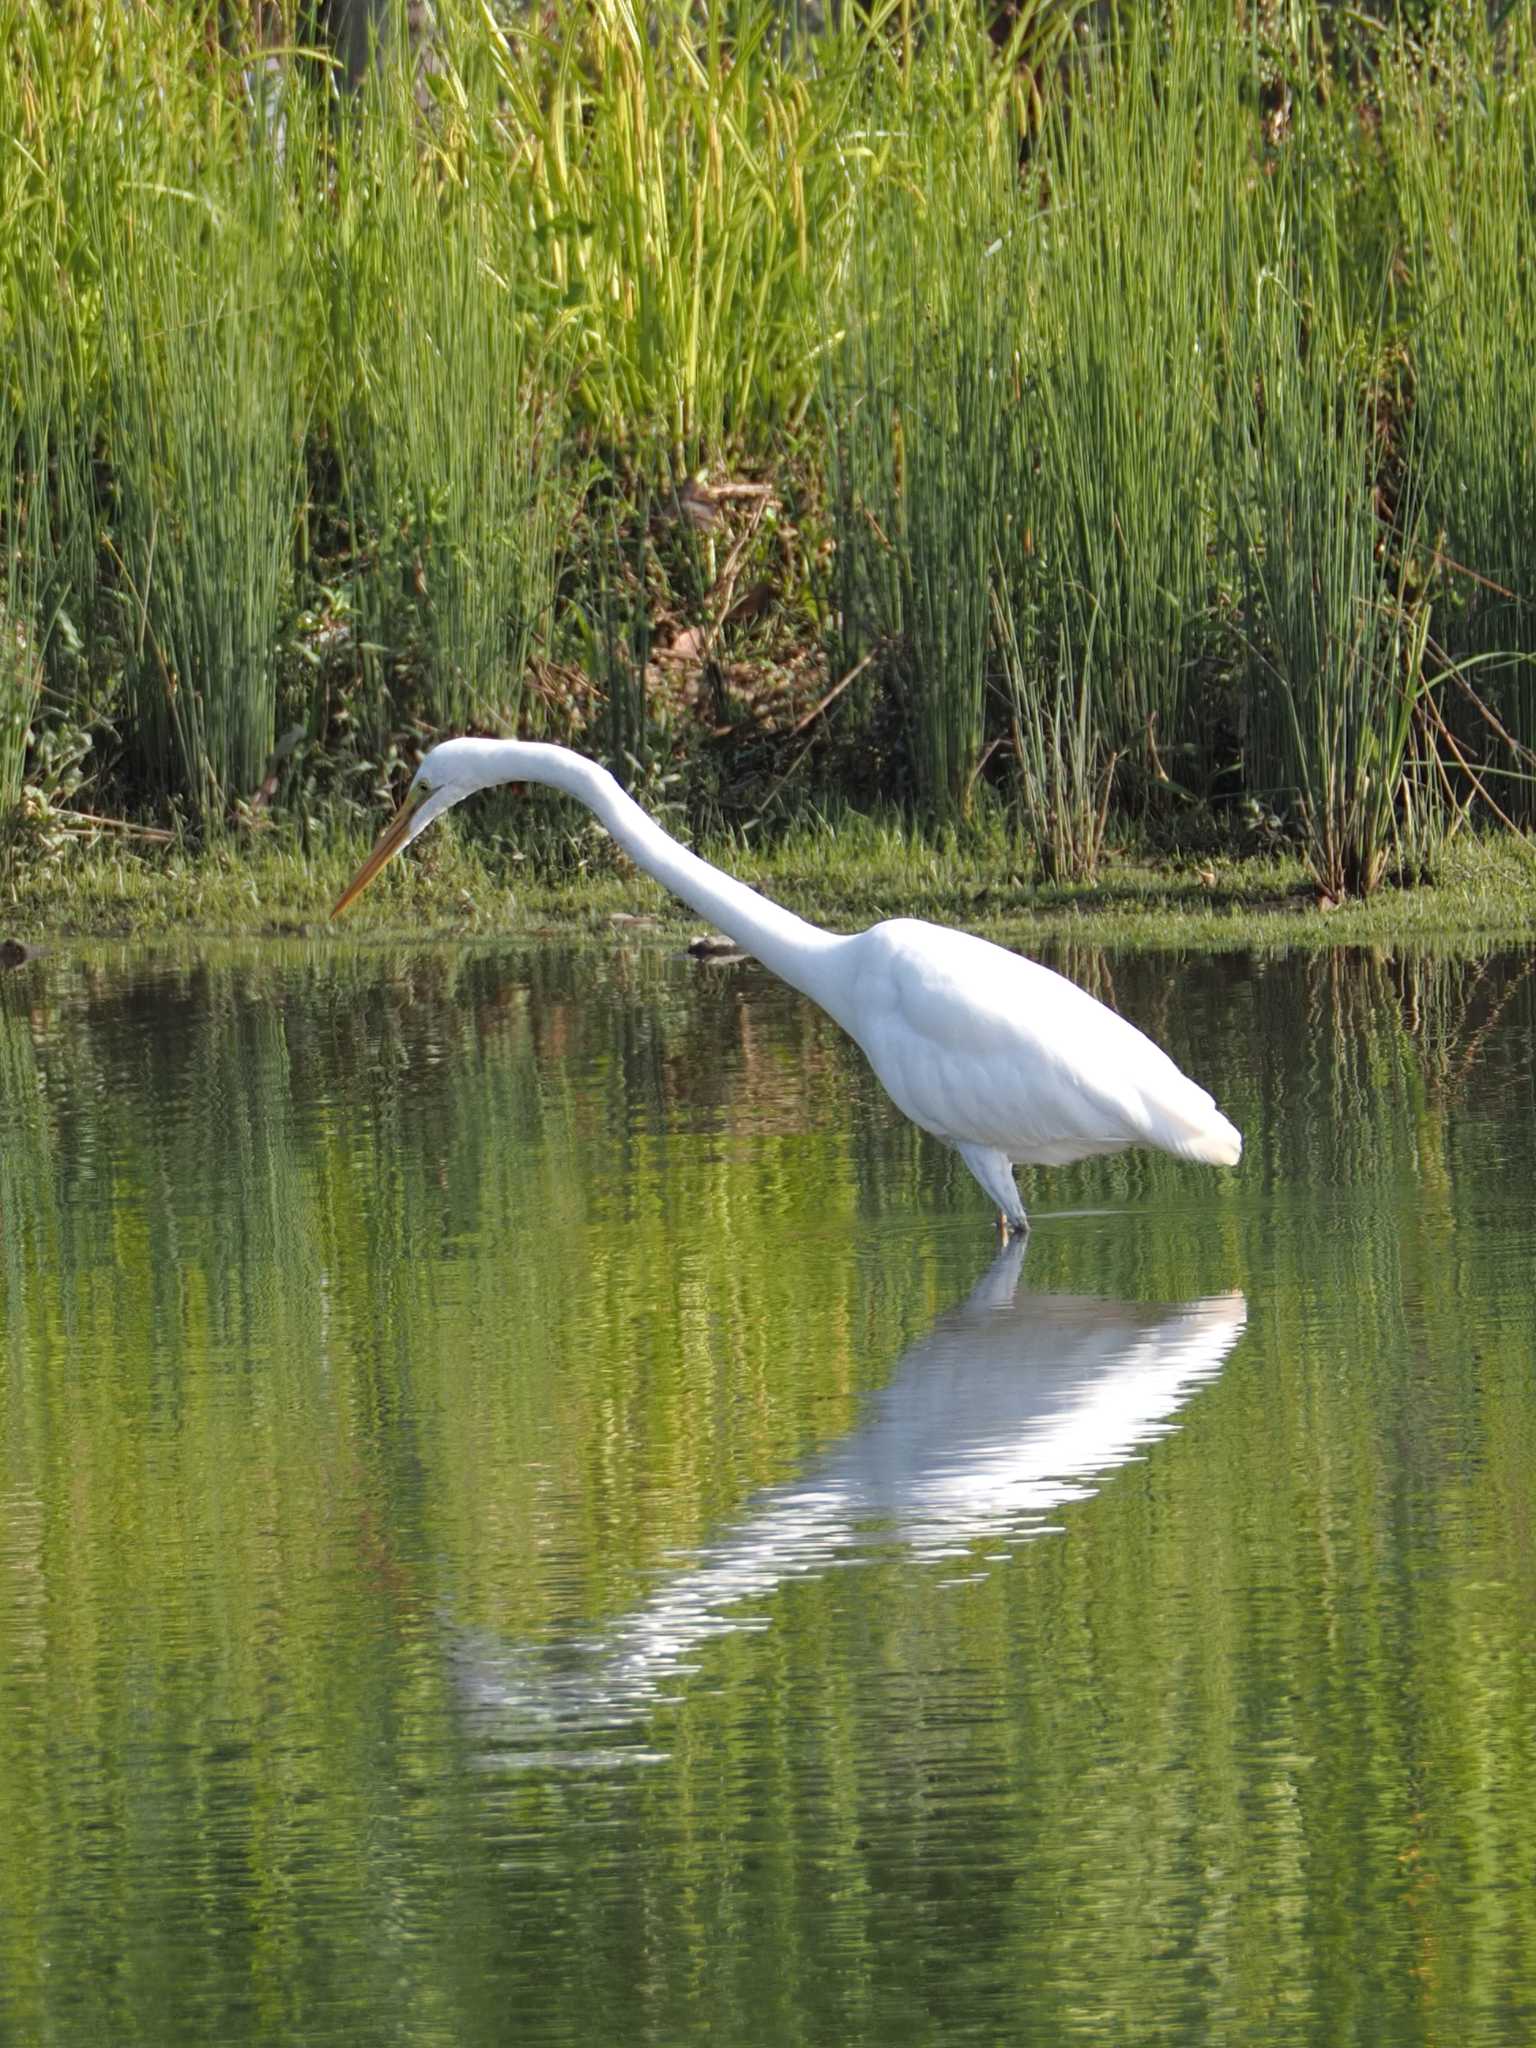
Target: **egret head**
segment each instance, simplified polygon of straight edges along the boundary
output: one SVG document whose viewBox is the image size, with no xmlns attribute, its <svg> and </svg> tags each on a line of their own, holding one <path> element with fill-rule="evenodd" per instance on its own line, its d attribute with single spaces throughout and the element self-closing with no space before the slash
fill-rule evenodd
<svg viewBox="0 0 1536 2048">
<path fill-rule="evenodd" d="M 493 744 L 473 739 L 454 739 L 436 745 L 424 756 L 411 781 L 402 804 L 334 906 L 330 916 L 337 917 L 356 899 L 396 853 L 406 846 L 435 819 L 465 797 L 499 779 L 487 754 Z"/>
</svg>

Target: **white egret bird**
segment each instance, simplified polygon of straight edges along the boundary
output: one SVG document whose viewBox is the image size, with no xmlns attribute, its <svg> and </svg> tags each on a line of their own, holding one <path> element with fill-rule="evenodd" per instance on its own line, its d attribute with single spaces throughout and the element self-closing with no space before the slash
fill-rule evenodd
<svg viewBox="0 0 1536 2048">
<path fill-rule="evenodd" d="M 1013 1173 L 1015 1164 L 1057 1165 L 1142 1144 L 1190 1161 L 1234 1166 L 1241 1156 L 1242 1136 L 1211 1099 L 1139 1030 L 1061 975 L 976 936 L 913 919 L 893 919 L 851 936 L 824 932 L 711 865 L 668 836 L 599 765 L 558 745 L 461 737 L 441 743 L 423 757 L 402 805 L 331 912 L 339 916 L 393 856 L 446 810 L 477 791 L 516 781 L 553 786 L 585 804 L 634 862 L 792 986 L 818 1003 L 859 1044 L 890 1097 L 911 1120 L 955 1149 L 1000 1212 L 1005 1231 L 1029 1227 Z"/>
</svg>

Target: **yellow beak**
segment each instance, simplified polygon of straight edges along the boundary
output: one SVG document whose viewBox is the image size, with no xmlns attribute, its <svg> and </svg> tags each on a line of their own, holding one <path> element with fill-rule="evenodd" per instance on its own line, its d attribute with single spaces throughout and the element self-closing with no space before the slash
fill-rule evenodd
<svg viewBox="0 0 1536 2048">
<path fill-rule="evenodd" d="M 332 919 L 339 917 L 362 892 L 406 842 L 411 821 L 428 792 L 418 787 L 408 793 L 398 812 L 381 834 L 368 856 L 336 902 L 330 914 Z"/>
</svg>

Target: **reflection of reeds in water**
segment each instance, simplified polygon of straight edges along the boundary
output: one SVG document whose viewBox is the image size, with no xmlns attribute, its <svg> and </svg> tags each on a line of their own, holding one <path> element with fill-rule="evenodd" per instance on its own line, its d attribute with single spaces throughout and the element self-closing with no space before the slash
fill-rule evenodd
<svg viewBox="0 0 1536 2048">
<path fill-rule="evenodd" d="M 1511 1060 L 1536 1014 L 1536 973 L 1528 956 L 1504 953 L 1469 959 L 1422 951 L 1390 954 L 1371 949 L 1338 949 L 1289 959 L 1282 978 L 1265 971 L 1265 1003 L 1279 1004 L 1296 1039 L 1298 1137 L 1325 1101 L 1332 1105 L 1324 1121 L 1335 1128 L 1360 1130 L 1371 1123 L 1368 1096 L 1384 1087 L 1407 1084 L 1437 1116 L 1451 1117 L 1501 1095 L 1518 1073 L 1518 1058 Z"/>
<path fill-rule="evenodd" d="M 710 1203 L 746 1198 L 753 1163 L 768 1176 L 747 1201 L 765 1199 L 811 1218 L 880 1208 L 894 1180 L 932 1181 L 933 1155 L 861 1088 L 859 1058 L 835 1030 L 752 965 L 702 970 L 645 946 L 580 957 L 544 946 L 452 956 L 432 948 L 210 961 L 196 967 L 40 959 L 0 982 L 7 1045 L 29 1064 L 8 1097 L 51 1143 L 77 1132 L 58 1105 L 91 1085 L 103 1106 L 97 1119 L 141 1117 L 123 1048 L 143 1044 L 147 1065 L 136 1077 L 177 1102 L 207 1098 L 215 1120 L 201 1135 L 177 1119 L 141 1133 L 169 1170 L 178 1146 L 206 1141 L 262 1153 L 286 1182 L 318 1161 L 338 1085 L 354 1097 L 358 1140 L 382 1156 L 415 1128 L 429 1133 L 447 1197 L 466 1228 L 528 1201 L 514 1183 L 537 1160 L 547 1191 L 528 1211 L 539 1222 L 558 1181 L 555 1215 L 663 1228 L 688 1196 L 654 1168 L 668 1139 L 667 1173 L 706 1171 L 717 1184 Z M 1159 956 L 1111 958 L 1081 947 L 1057 964 L 1219 1082 L 1257 1146 L 1282 1149 L 1299 1185 L 1330 1179 L 1333 1170 L 1307 1171 L 1345 1140 L 1365 1157 L 1395 1143 L 1391 1125 L 1371 1114 L 1371 1096 L 1421 1097 L 1428 1115 L 1454 1115 L 1518 1081 L 1516 1050 L 1531 1027 L 1536 983 L 1522 959 L 1342 950 L 1254 962 L 1241 974 L 1222 958 L 1169 972 Z M 1070 1206 L 1079 1187 L 1156 1202 L 1188 1187 L 1176 1165 L 1133 1156 L 1051 1176 L 1052 1205 Z M 1241 1198 L 1247 1175 L 1199 1192 L 1204 1210 Z M 410 1184 L 409 1149 L 382 1185 L 396 1201 Z M 287 1124 L 264 1116 L 259 1096 L 278 1080 Z M 1154 1295 L 1167 1277 L 1148 1270 L 1137 1282 Z M 136 1020 L 153 1012 L 161 1023 L 147 1040 Z M 651 1164 L 634 1176 L 642 1140 Z"/>
<path fill-rule="evenodd" d="M 963 1302 L 947 1311 L 899 1361 L 848 1437 L 826 1449 L 805 1474 L 762 1495 L 735 1524 L 707 1541 L 636 1608 L 594 1632 L 524 1653 L 466 1637 L 457 1653 L 466 1701 L 500 1754 L 552 1728 L 590 1731 L 644 1717 L 693 1667 L 691 1660 L 711 1639 L 765 1623 L 756 1606 L 787 1583 L 857 1557 L 903 1548 L 922 1560 L 986 1567 L 975 1545 L 1012 1545 L 1046 1531 L 1056 1510 L 1091 1497 L 1108 1474 L 1169 1430 L 1191 1393 L 1218 1373 L 1245 1326 L 1242 1295 L 1169 1306 L 1019 1292 L 1026 1246 L 1015 1239 Z"/>
<path fill-rule="evenodd" d="M 200 2025 L 232 1953 L 230 2013 L 248 2011 L 252 1895 L 266 1967 L 297 1985 L 325 1925 L 325 1995 L 362 1980 L 393 2020 L 404 1983 L 433 2031 L 474 2038 L 483 1958 L 519 1957 L 547 1999 L 551 1914 L 573 1976 L 551 1998 L 582 2039 L 628 2037 L 641 1944 L 654 1959 L 647 2031 L 679 2039 L 680 1982 L 699 1987 L 699 2038 L 761 2039 L 761 1957 L 790 2014 L 824 2015 L 827 1984 L 875 1986 L 845 2025 L 801 2027 L 806 2039 L 890 2039 L 897 1955 L 934 1962 L 937 1896 L 965 1948 L 1003 1902 L 1010 1972 L 1041 1985 L 1034 2039 L 1069 2040 L 1115 1999 L 1157 2035 L 1230 2036 L 1235 2012 L 1297 2014 L 1296 2039 L 1343 2011 L 1366 1939 L 1400 2040 L 1524 1998 L 1518 1874 L 1530 1866 L 1530 1077 L 1536 1001 L 1526 963 L 1343 955 L 1189 965 L 1175 1019 L 1247 1126 L 1253 1159 L 1220 1195 L 1117 1161 L 1082 1178 L 1117 1214 L 1040 1221 L 1015 1301 L 953 1304 L 980 1255 L 971 1225 L 913 1205 L 933 1176 L 825 1031 L 747 972 L 705 976 L 654 951 L 269 946 L 182 962 L 111 950 L 45 957 L 0 977 L 1 1838 L 32 1846 L 0 1871 L 0 1964 L 25 2037 L 123 2038 L 130 1991 L 99 1987 L 154 1923 Z M 569 1706 L 619 1654 L 663 1695 L 665 1768 L 584 1784 L 569 1775 L 580 1735 L 545 1739 L 561 1774 L 464 1772 L 466 1692 L 537 1683 Z M 1099 1353 L 1213 1339 L 1235 1303 L 1209 1302 L 1177 1332 L 1148 1303 L 1179 1301 L 1233 1278 L 1249 1318 L 1219 1387 L 1176 1413 L 1177 1375 L 1141 1381 L 1163 1409 L 1107 1411 L 1013 1370 L 1032 1312 L 1088 1393 Z M 1054 1514 L 1043 1489 L 1089 1486 L 1144 1420 L 1174 1433 L 1067 1517 L 1071 1531 L 988 1569 L 989 1532 Z M 1115 959 L 1115 995 L 1145 1017 L 1168 962 Z M 490 1712 L 470 1753 L 536 1749 L 538 1730 Z M 717 1622 L 699 1682 L 669 1687 L 667 1654 Z M 767 1558 L 770 1599 L 734 1599 L 752 1559 Z M 1094 1455 L 1074 1458 L 1051 1433 L 1077 1413 Z M 647 1753 L 639 1720 L 601 1751 Z M 605 1996 L 590 1958 L 627 1959 Z M 140 2005 L 164 2020 L 160 1969 Z"/>
</svg>

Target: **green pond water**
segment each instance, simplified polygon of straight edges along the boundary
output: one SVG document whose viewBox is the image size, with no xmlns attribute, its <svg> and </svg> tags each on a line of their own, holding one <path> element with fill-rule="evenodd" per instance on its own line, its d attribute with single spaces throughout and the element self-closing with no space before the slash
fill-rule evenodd
<svg viewBox="0 0 1536 2048">
<path fill-rule="evenodd" d="M 50 954 L 0 979 L 0 2041 L 22 2044 L 920 2043 L 1529 2043 L 1536 2035 L 1536 980 L 1531 958 L 1069 956 L 1059 963 L 1159 1037 L 1245 1129 L 1247 1158 L 1226 1175 L 1140 1154 L 1025 1179 L 1034 1235 L 999 1259 L 987 1202 L 959 1164 L 899 1120 L 837 1029 L 750 964 L 707 966 L 624 942 L 398 949 L 338 944 Z"/>
</svg>

